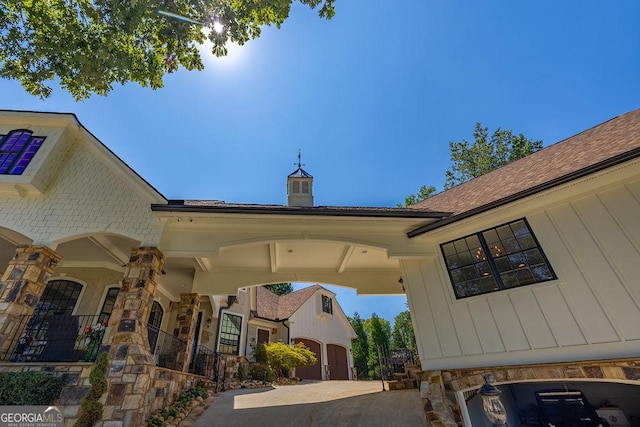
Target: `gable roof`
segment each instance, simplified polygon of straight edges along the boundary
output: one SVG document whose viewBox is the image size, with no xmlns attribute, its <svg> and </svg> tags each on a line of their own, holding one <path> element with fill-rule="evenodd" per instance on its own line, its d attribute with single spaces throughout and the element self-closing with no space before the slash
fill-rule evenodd
<svg viewBox="0 0 640 427">
<path fill-rule="evenodd" d="M 433 196 L 412 206 L 413 209 L 444 212 L 450 212 L 454 215 L 440 221 L 411 231 L 406 235 L 413 237 L 425 232 L 493 208 L 601 170 L 640 156 L 640 108 L 614 118 L 507 165 Z"/>
<path fill-rule="evenodd" d="M 74 113 L 52 112 L 24 110 L 10 110 L 0 109 L 0 117 L 23 120 L 30 125 L 34 124 L 30 119 L 35 118 L 41 122 L 45 121 L 69 124 L 77 128 L 87 142 L 93 147 L 125 177 L 148 196 L 152 203 L 160 205 L 167 203 L 167 199 L 154 187 L 118 156 L 83 125 Z"/>
<path fill-rule="evenodd" d="M 257 316 L 265 319 L 279 321 L 285 320 L 292 316 L 317 290 L 324 289 L 321 285 L 314 285 L 285 295 L 279 296 L 273 293 L 266 288 L 261 286 L 256 289 L 256 298 Z"/>
</svg>

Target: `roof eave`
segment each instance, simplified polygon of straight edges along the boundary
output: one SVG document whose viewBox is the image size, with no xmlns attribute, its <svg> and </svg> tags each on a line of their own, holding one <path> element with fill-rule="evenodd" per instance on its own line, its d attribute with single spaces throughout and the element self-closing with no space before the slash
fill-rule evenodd
<svg viewBox="0 0 640 427">
<path fill-rule="evenodd" d="M 356 210 L 308 207 L 297 207 L 293 209 L 289 207 L 251 206 L 192 206 L 181 204 L 179 200 L 172 200 L 167 204 L 152 204 L 151 209 L 156 212 L 211 213 L 248 214 L 294 215 L 319 216 L 367 217 L 392 218 L 414 218 L 441 219 L 447 217 L 450 213 L 436 212 L 431 212 L 415 210 L 395 210 L 381 211 L 373 209 L 369 210 Z"/>
<path fill-rule="evenodd" d="M 639 147 L 589 166 L 519 192 L 503 198 L 458 214 L 454 214 L 439 221 L 422 226 L 408 232 L 407 237 L 412 238 L 456 222 L 524 198 L 572 181 L 592 174 L 640 157 L 640 147 Z"/>
</svg>

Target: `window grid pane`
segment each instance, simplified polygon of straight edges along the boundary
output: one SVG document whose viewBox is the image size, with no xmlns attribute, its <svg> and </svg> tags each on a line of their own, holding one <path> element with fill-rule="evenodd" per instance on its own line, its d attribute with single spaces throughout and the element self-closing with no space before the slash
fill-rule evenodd
<svg viewBox="0 0 640 427">
<path fill-rule="evenodd" d="M 109 319 L 114 307 L 120 288 L 112 287 L 107 292 L 98 320 L 100 322 L 104 321 Z"/>
<path fill-rule="evenodd" d="M 44 141 L 45 137 L 32 137 L 32 132 L 24 130 L 15 130 L 6 135 L 0 135 L 0 174 L 18 175 L 22 174 Z"/>
<path fill-rule="evenodd" d="M 322 295 L 322 311 L 329 314 L 332 314 L 332 300 L 329 296 Z"/>
<path fill-rule="evenodd" d="M 34 310 L 34 315 L 38 316 L 51 315 L 71 315 L 75 306 L 83 286 L 78 283 L 66 280 L 55 280 L 47 283 L 45 290 L 37 304 Z"/>
<path fill-rule="evenodd" d="M 552 280 L 556 277 L 530 228 L 525 219 L 522 219 L 440 245 L 457 299 L 490 292 Z M 489 251 L 490 257 L 486 257 L 485 250 Z"/>
<path fill-rule="evenodd" d="M 241 329 L 242 317 L 240 316 L 224 313 L 223 315 L 220 333 L 219 352 L 226 354 L 233 354 L 238 355 L 239 353 Z"/>
</svg>

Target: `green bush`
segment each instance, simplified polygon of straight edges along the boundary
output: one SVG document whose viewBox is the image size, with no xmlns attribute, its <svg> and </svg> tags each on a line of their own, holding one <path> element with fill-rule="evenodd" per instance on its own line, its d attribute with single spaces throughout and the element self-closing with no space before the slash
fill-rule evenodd
<svg viewBox="0 0 640 427">
<path fill-rule="evenodd" d="M 56 399 L 60 396 L 63 386 L 63 382 L 62 378 L 53 376 L 49 374 L 37 372 L 5 372 L 0 374 L 0 405 L 52 405 Z"/>
<path fill-rule="evenodd" d="M 260 343 L 255 346 L 253 354 L 256 362 L 261 363 L 267 363 L 267 354 L 265 345 L 261 343 Z"/>
<path fill-rule="evenodd" d="M 264 363 L 255 363 L 250 366 L 249 376 L 252 380 L 268 382 L 271 382 L 275 380 L 275 373 L 273 369 L 268 365 Z"/>
<path fill-rule="evenodd" d="M 240 381 L 245 381 L 247 378 L 247 374 L 245 366 L 243 363 L 240 363 L 238 367 L 237 376 Z"/>
<path fill-rule="evenodd" d="M 175 417 L 179 414 L 181 409 L 186 408 L 199 397 L 206 399 L 208 395 L 206 390 L 201 387 L 191 387 L 180 395 L 176 401 L 171 405 L 161 410 L 148 419 L 147 426 L 152 427 L 158 427 L 163 425 L 166 419 L 170 417 Z"/>
<path fill-rule="evenodd" d="M 289 370 L 293 368 L 305 366 L 310 366 L 317 363 L 316 355 L 307 347 L 302 343 L 298 343 L 294 346 L 290 346 L 282 342 L 276 342 L 265 345 L 267 355 L 267 359 L 270 366 L 275 369 Z"/>
<path fill-rule="evenodd" d="M 100 400 L 101 397 L 107 389 L 107 381 L 106 376 L 108 368 L 108 358 L 107 353 L 100 353 L 89 376 L 89 381 L 91 385 L 91 389 L 87 393 L 81 403 L 80 415 L 75 424 L 76 427 L 89 427 L 95 425 L 102 418 L 103 406 Z"/>
</svg>

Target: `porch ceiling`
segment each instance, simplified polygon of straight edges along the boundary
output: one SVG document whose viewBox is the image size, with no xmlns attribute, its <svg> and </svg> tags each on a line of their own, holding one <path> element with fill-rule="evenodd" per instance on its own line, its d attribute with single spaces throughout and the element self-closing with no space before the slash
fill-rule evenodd
<svg viewBox="0 0 640 427">
<path fill-rule="evenodd" d="M 187 259 L 196 261 L 192 291 L 204 294 L 235 294 L 238 288 L 268 283 L 287 282 L 311 282 L 355 288 L 359 294 L 401 294 L 399 259 L 405 257 L 425 257 L 433 250 L 422 246 L 421 242 L 408 240 L 405 231 L 417 223 L 424 223 L 424 219 L 399 219 L 326 217 L 318 218 L 270 215 L 240 215 L 163 213 L 158 214 L 166 224 L 160 248 L 167 256 L 167 276 L 175 259 Z"/>
</svg>

